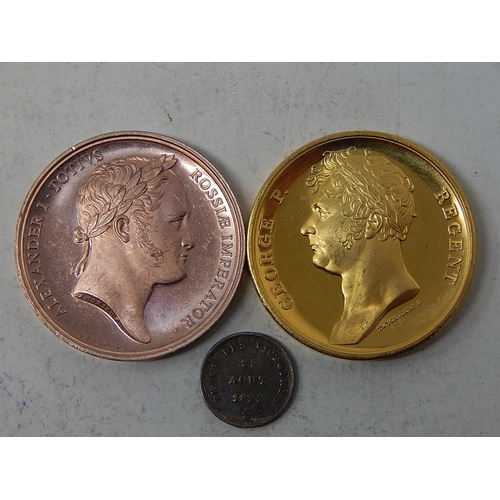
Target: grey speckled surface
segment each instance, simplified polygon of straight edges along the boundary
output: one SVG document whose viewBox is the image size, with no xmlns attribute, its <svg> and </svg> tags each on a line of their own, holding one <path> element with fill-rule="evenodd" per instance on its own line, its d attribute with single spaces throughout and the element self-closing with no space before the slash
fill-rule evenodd
<svg viewBox="0 0 500 500">
<path fill-rule="evenodd" d="M 498 222 L 500 174 L 498 152 L 500 129 L 500 65 L 490 64 L 0 64 L 0 117 L 1 221 L 0 434 L 6 436 L 424 436 L 499 435 L 500 349 L 497 314 L 499 299 L 498 268 Z M 402 357 L 379 362 L 351 362 L 322 355 L 293 340 L 274 322 L 259 301 L 246 268 L 234 302 L 214 328 L 188 348 L 172 356 L 152 362 L 122 363 L 102 360 L 81 353 L 60 341 L 40 323 L 25 299 L 16 278 L 13 244 L 16 220 L 22 201 L 37 176 L 55 157 L 74 144 L 101 133 L 120 130 L 141 130 L 165 134 L 188 144 L 209 159 L 229 182 L 240 204 L 246 223 L 257 191 L 274 167 L 293 150 L 323 135 L 353 129 L 377 130 L 403 136 L 427 149 L 447 165 L 464 188 L 474 212 L 479 238 L 478 266 L 470 294 L 455 318 L 436 339 Z M 298 384 L 289 410 L 273 424 L 254 430 L 236 429 L 217 420 L 206 407 L 198 390 L 201 360 L 213 344 L 226 335 L 246 329 L 271 334 L 287 348 L 296 363 Z"/>
</svg>

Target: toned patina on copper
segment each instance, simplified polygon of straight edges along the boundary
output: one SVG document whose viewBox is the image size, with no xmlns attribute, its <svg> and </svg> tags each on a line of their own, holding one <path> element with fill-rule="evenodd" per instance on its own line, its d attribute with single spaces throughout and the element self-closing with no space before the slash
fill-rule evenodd
<svg viewBox="0 0 500 500">
<path fill-rule="evenodd" d="M 21 210 L 16 237 L 16 253 L 19 277 L 27 298 L 42 321 L 63 340 L 85 352 L 110 359 L 135 360 L 160 357 L 185 346 L 203 334 L 221 315 L 231 301 L 241 276 L 244 259 L 244 229 L 239 209 L 230 188 L 218 172 L 206 159 L 186 145 L 162 135 L 138 132 L 118 132 L 92 138 L 69 149 L 50 164 L 31 189 Z"/>
</svg>

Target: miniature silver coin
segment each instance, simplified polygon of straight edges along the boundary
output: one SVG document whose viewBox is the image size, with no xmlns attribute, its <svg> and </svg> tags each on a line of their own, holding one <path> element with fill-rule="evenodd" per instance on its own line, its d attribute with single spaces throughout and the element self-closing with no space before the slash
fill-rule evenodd
<svg viewBox="0 0 500 500">
<path fill-rule="evenodd" d="M 281 345 L 267 335 L 249 332 L 241 332 L 226 337 L 213 346 L 204 359 L 201 372 L 201 388 L 204 399 L 208 407 L 219 419 L 233 426 L 246 428 L 266 425 L 278 418 L 287 408 L 293 395 L 295 378 L 291 360 Z"/>
</svg>

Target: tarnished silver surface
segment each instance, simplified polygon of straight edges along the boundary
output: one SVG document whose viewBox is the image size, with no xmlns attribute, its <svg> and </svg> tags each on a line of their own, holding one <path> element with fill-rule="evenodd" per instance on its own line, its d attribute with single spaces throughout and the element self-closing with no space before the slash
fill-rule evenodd
<svg viewBox="0 0 500 500">
<path fill-rule="evenodd" d="M 201 377 L 201 388 L 204 399 L 210 411 L 220 419 L 233 426 L 246 428 L 262 426 L 270 423 L 282 415 L 287 408 L 294 393 L 295 379 L 293 364 L 288 354 L 280 344 L 268 335 L 252 332 L 240 332 L 226 337 L 214 345 L 207 354 L 202 364 Z"/>
<path fill-rule="evenodd" d="M 240 279 L 244 260 L 244 232 L 242 219 L 235 199 L 224 179 L 206 159 L 184 144 L 160 135 L 140 132 L 118 132 L 98 136 L 74 146 L 51 163 L 38 179 L 26 198 L 19 218 L 16 237 L 16 253 L 18 272 L 25 294 L 38 316 L 56 335 L 80 350 L 105 358 L 123 360 L 150 359 L 160 357 L 185 346 L 200 336 L 220 317 L 232 298 Z"/>
</svg>

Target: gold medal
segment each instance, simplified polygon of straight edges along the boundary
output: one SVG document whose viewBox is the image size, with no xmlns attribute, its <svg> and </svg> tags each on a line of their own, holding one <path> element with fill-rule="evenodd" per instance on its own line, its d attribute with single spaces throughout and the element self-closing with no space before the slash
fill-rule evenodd
<svg viewBox="0 0 500 500">
<path fill-rule="evenodd" d="M 292 153 L 275 169 L 258 194 L 251 213 L 247 239 L 249 266 L 260 298 L 278 323 L 296 339 L 323 353 L 348 359 L 372 359 L 392 356 L 412 348 L 436 334 L 455 313 L 468 291 L 475 266 L 476 240 L 473 219 L 465 196 L 453 177 L 439 161 L 420 147 L 402 138 L 377 132 L 356 131 L 331 135 L 312 142 Z"/>
</svg>

